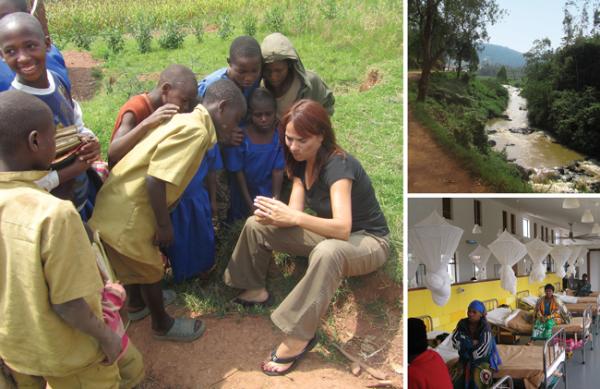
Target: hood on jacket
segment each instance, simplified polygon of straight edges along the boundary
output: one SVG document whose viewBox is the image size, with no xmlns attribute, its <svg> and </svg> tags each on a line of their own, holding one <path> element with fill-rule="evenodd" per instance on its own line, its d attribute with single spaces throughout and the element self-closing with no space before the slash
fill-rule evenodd
<svg viewBox="0 0 600 389">
<path fill-rule="evenodd" d="M 265 37 L 261 45 L 261 50 L 264 62 L 265 64 L 286 60 L 292 60 L 293 67 L 296 72 L 302 79 L 305 85 L 309 83 L 308 82 L 305 68 L 298 54 L 291 41 L 284 35 L 278 32 L 275 32 Z"/>
</svg>

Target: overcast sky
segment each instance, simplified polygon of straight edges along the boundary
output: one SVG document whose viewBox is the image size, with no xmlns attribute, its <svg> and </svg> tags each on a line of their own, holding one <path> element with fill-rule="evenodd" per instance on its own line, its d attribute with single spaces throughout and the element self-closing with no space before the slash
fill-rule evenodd
<svg viewBox="0 0 600 389">
<path fill-rule="evenodd" d="M 562 30 L 563 10 L 564 0 L 497 0 L 500 7 L 507 10 L 508 14 L 493 26 L 488 26 L 488 33 L 490 37 L 489 43 L 508 47 L 523 53 L 529 51 L 534 40 L 546 37 L 550 38 L 553 48 L 559 46 L 563 35 Z"/>
</svg>

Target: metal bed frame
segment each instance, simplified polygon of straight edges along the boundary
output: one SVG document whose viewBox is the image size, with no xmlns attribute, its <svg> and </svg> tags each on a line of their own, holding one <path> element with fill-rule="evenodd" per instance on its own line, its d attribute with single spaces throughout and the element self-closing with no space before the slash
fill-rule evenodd
<svg viewBox="0 0 600 389">
<path fill-rule="evenodd" d="M 523 298 L 529 296 L 530 294 L 529 290 L 526 290 L 522 291 L 518 291 L 516 295 L 516 308 L 521 309 L 527 311 L 533 310 L 534 308 L 525 303 L 522 302 Z"/>
<path fill-rule="evenodd" d="M 414 318 L 420 319 L 425 323 L 426 331 L 427 332 L 433 331 L 433 320 L 431 316 L 427 315 L 422 315 L 424 316 L 418 316 Z"/>
<path fill-rule="evenodd" d="M 543 371 L 544 373 L 543 388 L 548 389 L 557 387 L 560 381 L 560 377 L 552 381 L 551 378 L 557 371 L 561 372 L 565 389 L 567 388 L 566 353 L 566 341 L 564 329 L 561 329 L 554 334 L 544 343 L 543 352 Z"/>
</svg>

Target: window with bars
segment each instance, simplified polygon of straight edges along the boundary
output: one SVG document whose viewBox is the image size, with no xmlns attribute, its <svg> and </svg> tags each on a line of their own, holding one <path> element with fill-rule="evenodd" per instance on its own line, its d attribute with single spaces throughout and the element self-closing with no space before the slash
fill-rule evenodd
<svg viewBox="0 0 600 389">
<path fill-rule="evenodd" d="M 529 219 L 525 218 L 523 218 L 522 221 L 522 236 L 526 238 L 531 238 L 530 223 Z"/>
<path fill-rule="evenodd" d="M 452 199 L 450 198 L 442 198 L 442 209 L 443 217 L 450 220 L 452 219 Z"/>
<path fill-rule="evenodd" d="M 457 269 L 456 252 L 452 257 L 448 263 L 448 273 L 450 277 L 451 281 L 452 284 L 457 283 L 458 279 L 457 274 L 458 274 Z"/>
<path fill-rule="evenodd" d="M 480 226 L 481 227 L 482 226 L 481 215 L 481 201 L 477 200 L 474 200 L 474 224 L 476 224 Z"/>
<path fill-rule="evenodd" d="M 516 218 L 514 214 L 512 214 L 510 215 L 511 225 L 511 232 L 512 234 L 516 234 Z"/>
</svg>

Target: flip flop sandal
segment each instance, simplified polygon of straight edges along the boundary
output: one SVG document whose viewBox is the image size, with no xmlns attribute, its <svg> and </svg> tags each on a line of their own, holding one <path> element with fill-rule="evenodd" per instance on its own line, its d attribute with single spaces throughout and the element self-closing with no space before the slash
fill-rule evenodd
<svg viewBox="0 0 600 389">
<path fill-rule="evenodd" d="M 133 322 L 141 320 L 150 315 L 150 311 L 147 306 L 142 309 L 138 311 L 132 312 L 128 312 L 129 322 Z M 170 289 L 167 289 L 162 291 L 164 306 L 172 305 L 176 299 L 176 292 Z"/>
<path fill-rule="evenodd" d="M 175 318 L 172 327 L 164 335 L 155 334 L 153 335 L 156 340 L 167 341 L 190 342 L 195 340 L 202 336 L 205 331 L 206 327 L 203 321 L 197 319 L 185 318 Z M 200 321 L 200 327 L 195 331 L 195 322 Z"/>
<path fill-rule="evenodd" d="M 276 356 L 276 349 L 272 350 L 269 362 L 273 362 L 279 364 L 285 364 L 292 363 L 286 370 L 280 371 L 270 371 L 264 370 L 264 364 L 261 368 L 263 373 L 269 376 L 282 376 L 287 374 L 293 370 L 297 365 L 300 360 L 311 350 L 312 350 L 317 343 L 316 334 L 309 342 L 306 346 L 303 351 L 295 356 L 290 357 L 286 358 L 280 358 Z"/>
<path fill-rule="evenodd" d="M 232 303 L 240 305 L 245 308 L 260 307 L 268 307 L 272 305 L 273 303 L 273 299 L 270 293 L 268 297 L 265 301 L 259 302 L 254 302 L 242 299 L 238 297 L 235 298 L 231 301 Z"/>
</svg>

